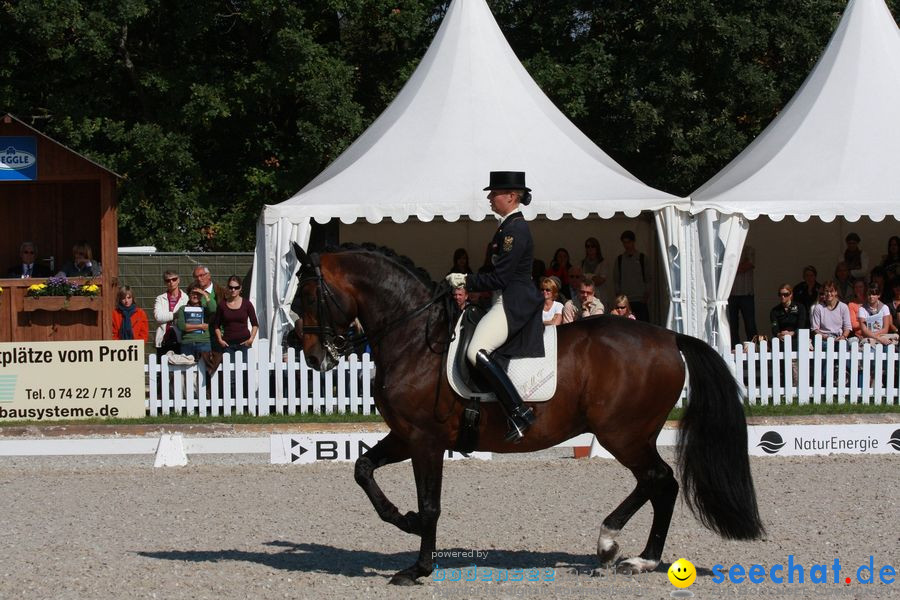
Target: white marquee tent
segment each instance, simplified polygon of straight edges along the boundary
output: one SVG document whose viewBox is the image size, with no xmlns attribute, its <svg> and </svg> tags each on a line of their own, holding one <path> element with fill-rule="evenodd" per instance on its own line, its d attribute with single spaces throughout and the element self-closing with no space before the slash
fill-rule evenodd
<svg viewBox="0 0 900 600">
<path fill-rule="evenodd" d="M 851 0 L 830 42 L 805 82 L 779 116 L 740 154 L 718 174 L 691 195 L 691 213 L 698 215 L 699 251 L 703 258 L 699 288 L 712 291 L 693 295 L 704 303 L 698 310 L 705 315 L 707 340 L 723 350 L 731 345 L 725 308 L 749 225 L 747 221 L 764 214 L 776 221 L 790 215 L 803 222 L 814 216 L 828 222 L 839 216 L 854 222 L 864 215 L 878 222 L 886 217 L 900 219 L 900 31 L 883 0 Z M 674 218 L 686 222 L 690 219 L 682 213 Z"/>
<path fill-rule="evenodd" d="M 388 108 L 347 150 L 296 195 L 281 204 L 266 206 L 258 222 L 253 299 L 259 311 L 262 336 L 271 339 L 274 352 L 288 326 L 288 308 L 294 287 L 294 260 L 291 241 L 307 247 L 311 218 L 322 224 L 335 217 L 348 224 L 361 217 L 373 223 L 389 218 L 401 224 L 411 217 L 426 222 L 438 217 L 452 222 L 464 217 L 480 222 L 490 213 L 483 190 L 489 170 L 526 170 L 528 185 L 535 190 L 534 201 L 524 211 L 528 219 L 541 215 L 554 220 L 567 215 L 581 220 L 593 214 L 608 218 L 619 212 L 635 217 L 642 211 L 677 205 L 682 200 L 650 187 L 637 180 L 586 137 L 547 98 L 514 55 L 484 0 L 454 0 L 420 65 Z"/>
</svg>

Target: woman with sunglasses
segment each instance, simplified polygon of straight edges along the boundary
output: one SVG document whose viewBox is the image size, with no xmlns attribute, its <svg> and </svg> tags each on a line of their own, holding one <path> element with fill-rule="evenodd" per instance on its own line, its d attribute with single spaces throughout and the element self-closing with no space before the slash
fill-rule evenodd
<svg viewBox="0 0 900 600">
<path fill-rule="evenodd" d="M 170 270 L 166 270 L 163 275 L 166 291 L 155 298 L 154 317 L 158 325 L 155 337 L 155 344 L 157 357 L 161 357 L 171 351 L 179 354 L 181 350 L 180 345 L 180 332 L 174 325 L 175 314 L 181 306 L 187 303 L 188 298 L 179 288 L 180 279 L 178 274 Z"/>
<path fill-rule="evenodd" d="M 543 297 L 543 305 L 542 318 L 545 326 L 559 326 L 562 322 L 563 305 L 557 299 L 559 296 L 559 286 L 556 281 L 556 277 L 544 277 L 541 281 L 541 289 Z"/>
<path fill-rule="evenodd" d="M 881 301 L 881 288 L 876 284 L 870 284 L 867 291 L 867 302 L 859 308 L 858 317 L 860 328 L 860 338 L 872 344 L 892 345 L 897 342 L 898 335 L 890 333 L 890 328 L 892 321 L 889 307 Z"/>
<path fill-rule="evenodd" d="M 240 292 L 242 288 L 241 279 L 233 274 L 227 281 L 225 301 L 218 304 L 214 319 L 211 325 L 217 342 L 225 352 L 232 354 L 239 352 L 246 358 L 247 350 L 253 343 L 258 331 L 258 322 L 255 310 L 251 302 L 241 297 Z M 248 328 L 248 320 L 251 326 Z"/>
<path fill-rule="evenodd" d="M 770 320 L 772 331 L 772 336 L 783 340 L 785 336 L 790 336 L 795 334 L 797 330 L 810 328 L 807 309 L 803 304 L 794 301 L 792 286 L 786 283 L 779 286 L 778 295 L 780 302 L 770 310 Z"/>
</svg>

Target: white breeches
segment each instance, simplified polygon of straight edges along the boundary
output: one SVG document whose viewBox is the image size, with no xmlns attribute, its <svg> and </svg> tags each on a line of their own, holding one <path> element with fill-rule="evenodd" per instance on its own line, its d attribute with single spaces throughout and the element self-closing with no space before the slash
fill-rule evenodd
<svg viewBox="0 0 900 600">
<path fill-rule="evenodd" d="M 493 304 L 478 324 L 466 352 L 467 360 L 475 366 L 477 352 L 482 349 L 489 354 L 506 342 L 508 335 L 508 326 L 502 300 L 502 294 L 497 294 Z"/>
</svg>

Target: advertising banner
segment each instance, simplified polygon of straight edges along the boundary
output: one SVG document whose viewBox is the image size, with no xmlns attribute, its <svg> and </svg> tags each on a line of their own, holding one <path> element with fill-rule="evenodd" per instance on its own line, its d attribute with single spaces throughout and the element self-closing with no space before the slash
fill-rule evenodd
<svg viewBox="0 0 900 600">
<path fill-rule="evenodd" d="M 5 180 L 11 181 L 18 180 L 37 180 L 37 145 L 35 137 L 25 136 L 0 136 L 0 181 Z"/>
<path fill-rule="evenodd" d="M 896 454 L 900 457 L 900 423 L 892 424 L 844 424 L 840 425 L 752 426 L 748 427 L 748 450 L 751 455 L 762 456 L 788 456 L 846 454 Z"/>
<path fill-rule="evenodd" d="M 272 434 L 271 439 L 271 454 L 270 463 L 275 464 L 307 464 L 322 461 L 354 461 L 365 452 L 376 445 L 385 435 L 384 433 L 362 433 L 342 434 Z M 445 460 L 457 460 L 467 458 L 459 452 L 445 451 Z M 490 452 L 472 452 L 469 457 L 490 460 L 492 455 Z"/>
<path fill-rule="evenodd" d="M 133 418 L 145 416 L 144 347 L 142 341 L 83 341 L 79 342 L 50 342 L 0 343 L 0 421 L 29 420 L 37 421 L 105 417 Z"/>
</svg>

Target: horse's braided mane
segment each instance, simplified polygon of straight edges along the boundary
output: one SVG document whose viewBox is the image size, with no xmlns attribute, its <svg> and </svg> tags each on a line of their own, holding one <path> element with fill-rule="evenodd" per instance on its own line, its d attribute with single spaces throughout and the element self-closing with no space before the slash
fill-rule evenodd
<svg viewBox="0 0 900 600">
<path fill-rule="evenodd" d="M 326 252 L 336 253 L 341 252 L 356 252 L 373 253 L 384 257 L 406 270 L 429 289 L 429 291 L 434 291 L 436 284 L 425 269 L 416 266 L 412 260 L 406 256 L 397 254 L 394 250 L 383 246 L 379 247 L 371 243 L 365 243 L 361 245 L 352 243 L 343 243 L 338 247 L 330 245 L 326 248 Z"/>
</svg>

